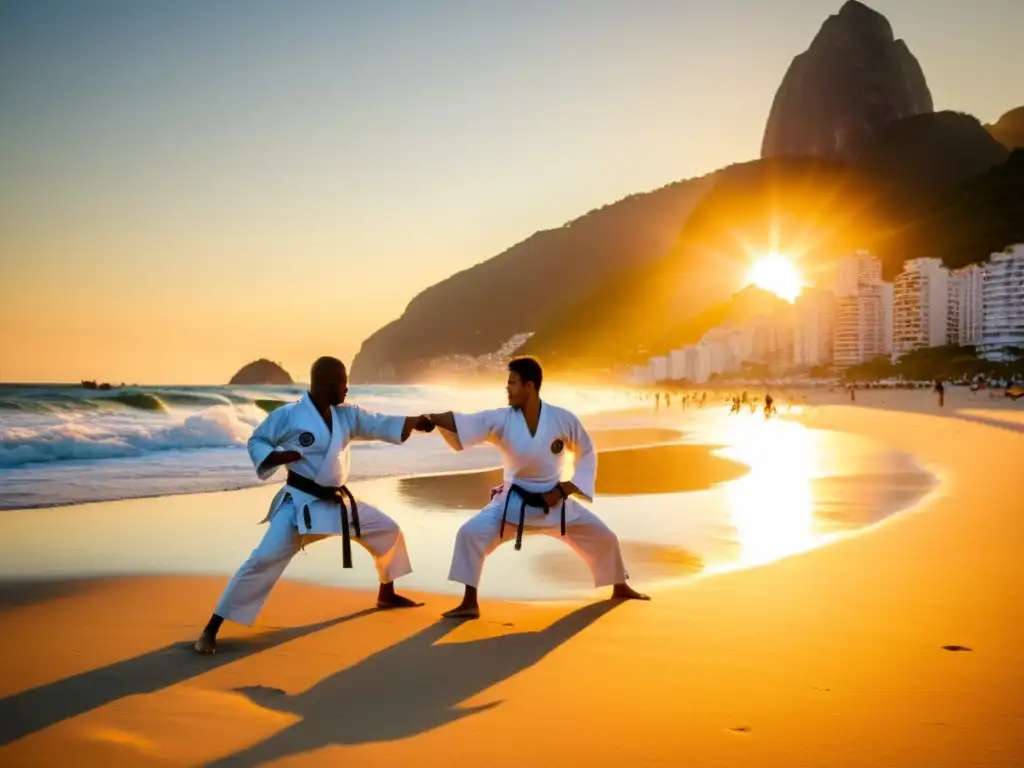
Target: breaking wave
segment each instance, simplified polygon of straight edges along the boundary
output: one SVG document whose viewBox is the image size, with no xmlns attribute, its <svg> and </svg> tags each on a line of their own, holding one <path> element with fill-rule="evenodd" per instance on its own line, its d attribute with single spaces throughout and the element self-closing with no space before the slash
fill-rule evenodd
<svg viewBox="0 0 1024 768">
<path fill-rule="evenodd" d="M 265 414 L 254 407 L 214 406 L 171 423 L 160 420 L 135 420 L 120 418 L 82 418 L 82 414 L 69 414 L 47 424 L 0 427 L 0 468 L 16 467 L 28 464 L 83 460 L 111 459 L 137 456 L 147 452 L 242 446 Z M 144 410 L 160 411 L 164 410 L 145 406 Z"/>
<path fill-rule="evenodd" d="M 254 428 L 271 411 L 302 396 L 305 387 L 129 387 L 103 391 L 71 386 L 32 386 L 0 385 L 0 469 L 43 463 L 131 458 L 148 453 L 243 446 Z M 349 400 L 369 410 L 388 413 L 413 414 L 443 410 L 476 410 L 500 405 L 501 388 L 475 389 L 402 386 L 352 387 Z M 582 413 L 605 410 L 613 405 L 606 392 L 569 390 L 559 393 L 556 387 L 551 394 L 561 396 L 554 400 Z"/>
</svg>

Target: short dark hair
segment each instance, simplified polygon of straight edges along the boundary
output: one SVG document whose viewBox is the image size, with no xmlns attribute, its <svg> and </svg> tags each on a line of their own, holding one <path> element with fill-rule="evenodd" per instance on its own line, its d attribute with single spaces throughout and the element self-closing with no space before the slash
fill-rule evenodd
<svg viewBox="0 0 1024 768">
<path fill-rule="evenodd" d="M 508 370 L 517 374 L 523 383 L 532 382 L 535 386 L 536 391 L 540 391 L 543 378 L 543 372 L 541 364 L 536 358 L 527 356 L 521 356 L 512 359 L 508 364 Z"/>
</svg>

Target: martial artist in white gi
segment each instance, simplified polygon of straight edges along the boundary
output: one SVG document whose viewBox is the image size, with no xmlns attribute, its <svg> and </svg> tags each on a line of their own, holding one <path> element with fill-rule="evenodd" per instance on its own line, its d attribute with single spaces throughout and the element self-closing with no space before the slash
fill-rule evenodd
<svg viewBox="0 0 1024 768">
<path fill-rule="evenodd" d="M 277 408 L 256 429 L 248 442 L 248 451 L 260 479 L 268 479 L 280 466 L 288 465 L 287 482 L 274 498 L 264 521 L 270 524 L 262 540 L 228 584 L 210 620 L 194 647 L 198 653 L 215 653 L 217 633 L 224 618 L 250 626 L 293 556 L 306 544 L 337 534 L 343 537 L 343 567 L 351 567 L 350 540 L 354 539 L 373 555 L 381 583 L 376 601 L 380 609 L 421 605 L 395 592 L 394 580 L 412 572 L 403 534 L 397 523 L 381 511 L 364 502 L 356 502 L 345 487 L 350 465 L 349 443 L 358 440 L 375 440 L 398 444 L 404 442 L 414 430 L 430 432 L 434 426 L 424 417 L 384 416 L 344 403 L 347 392 L 347 372 L 342 361 L 324 356 L 312 366 L 310 391 L 298 401 Z"/>
<path fill-rule="evenodd" d="M 502 541 L 514 539 L 518 550 L 524 533 L 542 533 L 561 537 L 589 564 L 596 587 L 613 586 L 612 598 L 649 600 L 626 584 L 627 576 L 617 536 L 574 495 L 593 502 L 598 458 L 590 438 L 578 418 L 570 412 L 541 401 L 539 394 L 543 375 L 538 360 L 522 356 L 510 361 L 507 389 L 509 407 L 471 414 L 453 413 L 434 414 L 427 417 L 442 430 L 441 434 L 455 451 L 488 441 L 500 449 L 504 466 L 504 482 L 481 512 L 462 525 L 457 535 L 449 579 L 466 585 L 462 604 L 442 615 L 452 618 L 475 618 L 480 616 L 477 591 L 485 559 Z M 574 474 L 570 481 L 561 481 L 567 450 L 574 455 Z"/>
</svg>

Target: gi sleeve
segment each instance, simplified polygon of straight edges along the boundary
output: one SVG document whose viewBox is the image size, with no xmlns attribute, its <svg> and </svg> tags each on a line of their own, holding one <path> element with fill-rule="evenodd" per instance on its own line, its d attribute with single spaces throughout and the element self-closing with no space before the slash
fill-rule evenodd
<svg viewBox="0 0 1024 768">
<path fill-rule="evenodd" d="M 383 415 L 365 410 L 355 405 L 355 426 L 353 438 L 357 440 L 368 441 L 381 441 L 393 444 L 401 444 L 405 420 L 404 416 Z"/>
<path fill-rule="evenodd" d="M 270 454 L 282 446 L 287 436 L 290 422 L 291 407 L 280 407 L 273 411 L 254 430 L 247 443 L 247 450 L 256 470 L 258 476 L 262 481 L 267 479 L 277 472 L 279 465 L 265 470 L 260 467 Z"/>
<path fill-rule="evenodd" d="M 570 481 L 579 489 L 581 495 L 592 503 L 596 485 L 597 455 L 591 438 L 577 417 L 572 416 L 568 431 L 570 443 L 569 447 L 573 454 L 574 460 L 574 473 Z"/>
<path fill-rule="evenodd" d="M 443 437 L 453 449 L 458 451 L 484 443 L 498 444 L 503 434 L 509 410 L 508 407 L 469 414 L 461 413 L 453 413 L 457 433 L 451 433 L 444 429 L 440 430 Z"/>
</svg>

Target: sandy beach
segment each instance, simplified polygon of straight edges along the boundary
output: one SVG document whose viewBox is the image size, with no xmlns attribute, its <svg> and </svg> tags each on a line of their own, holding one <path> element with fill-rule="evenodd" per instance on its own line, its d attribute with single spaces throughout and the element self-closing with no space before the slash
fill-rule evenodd
<svg viewBox="0 0 1024 768">
<path fill-rule="evenodd" d="M 1024 531 L 1017 467 L 1024 444 L 1024 418 L 1002 403 L 951 396 L 941 413 L 928 393 L 858 392 L 857 404 L 810 407 L 795 417 L 809 427 L 864 436 L 914 456 L 942 485 L 913 509 L 830 544 L 754 567 L 660 587 L 649 604 L 570 601 L 541 603 L 486 602 L 484 619 L 463 624 L 439 621 L 450 595 L 420 594 L 428 606 L 408 612 L 370 612 L 367 592 L 283 580 L 253 630 L 227 625 L 216 658 L 196 658 L 187 648 L 226 581 L 222 576 L 142 576 L 10 584 L 0 591 L 4 630 L 0 682 L 0 765 L 431 766 L 435 765 L 754 766 L 1011 766 L 1024 764 L 1024 611 L 1019 553 Z M 734 470 L 726 460 L 695 462 L 696 454 L 674 459 L 710 482 L 728 482 Z M 438 481 L 424 481 L 418 492 L 436 495 Z M 697 482 L 680 469 L 679 488 Z M 153 501 L 181 505 L 186 496 Z M 637 473 L 636 464 L 608 477 Z"/>
</svg>

